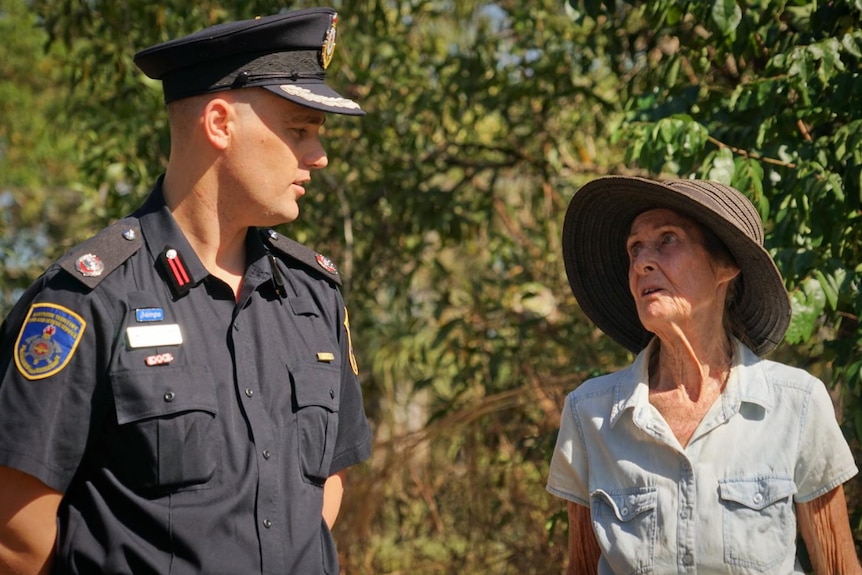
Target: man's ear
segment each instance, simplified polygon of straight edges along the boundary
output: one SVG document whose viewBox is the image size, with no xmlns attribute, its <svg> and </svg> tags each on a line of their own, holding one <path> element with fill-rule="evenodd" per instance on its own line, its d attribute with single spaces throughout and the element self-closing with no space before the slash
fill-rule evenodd
<svg viewBox="0 0 862 575">
<path fill-rule="evenodd" d="M 236 117 L 236 112 L 231 102 L 222 98 L 214 98 L 207 103 L 203 111 L 202 118 L 202 125 L 206 138 L 214 148 L 221 150 L 225 149 L 228 145 L 233 131 Z"/>
</svg>

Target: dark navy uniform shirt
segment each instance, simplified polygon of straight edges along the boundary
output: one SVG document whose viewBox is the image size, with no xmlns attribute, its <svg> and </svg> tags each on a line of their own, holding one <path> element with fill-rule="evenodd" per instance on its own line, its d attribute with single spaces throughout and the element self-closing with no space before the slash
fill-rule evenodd
<svg viewBox="0 0 862 575">
<path fill-rule="evenodd" d="M 322 486 L 327 477 L 370 456 L 370 436 L 353 358 L 346 310 L 330 263 L 291 241 L 272 233 L 250 230 L 247 239 L 247 266 L 238 300 L 226 284 L 208 274 L 169 213 L 158 185 L 145 205 L 48 270 L 24 295 L 3 324 L 0 368 L 0 464 L 33 475 L 63 494 L 54 573 L 167 574 L 337 574 L 339 569 L 333 539 L 322 518 Z"/>
</svg>

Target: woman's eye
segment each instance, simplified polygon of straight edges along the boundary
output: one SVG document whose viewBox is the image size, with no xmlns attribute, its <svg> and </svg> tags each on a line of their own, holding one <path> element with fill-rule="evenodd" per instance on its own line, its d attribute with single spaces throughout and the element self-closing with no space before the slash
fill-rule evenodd
<svg viewBox="0 0 862 575">
<path fill-rule="evenodd" d="M 668 233 L 667 233 L 662 236 L 662 243 L 665 244 L 671 243 L 675 238 L 674 234 Z"/>
</svg>

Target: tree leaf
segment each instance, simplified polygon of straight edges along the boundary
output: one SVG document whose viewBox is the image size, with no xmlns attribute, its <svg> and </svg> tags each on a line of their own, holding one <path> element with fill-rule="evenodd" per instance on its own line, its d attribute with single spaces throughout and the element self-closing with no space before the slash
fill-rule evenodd
<svg viewBox="0 0 862 575">
<path fill-rule="evenodd" d="M 712 7 L 711 16 L 721 32 L 726 36 L 731 37 L 735 36 L 736 30 L 742 18 L 742 11 L 735 0 L 715 0 Z"/>
<path fill-rule="evenodd" d="M 811 337 L 816 327 L 818 319 L 824 310 L 827 298 L 819 282 L 813 278 L 809 278 L 790 294 L 792 313 L 791 323 L 784 338 L 791 343 L 800 343 L 808 341 Z"/>
</svg>

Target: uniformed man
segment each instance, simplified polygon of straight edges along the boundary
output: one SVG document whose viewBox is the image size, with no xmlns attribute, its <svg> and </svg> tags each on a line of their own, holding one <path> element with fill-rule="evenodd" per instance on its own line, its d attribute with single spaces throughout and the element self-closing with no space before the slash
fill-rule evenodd
<svg viewBox="0 0 862 575">
<path fill-rule="evenodd" d="M 344 469 L 369 457 L 370 440 L 338 273 L 330 260 L 266 228 L 296 219 L 299 201 L 314 171 L 328 164 L 318 135 L 327 113 L 362 115 L 361 107 L 324 85 L 324 73 L 335 49 L 336 12 L 322 7 L 222 25 L 140 51 L 134 60 L 146 75 L 162 81 L 170 122 L 172 149 L 167 169 L 142 207 L 70 252 L 34 283 L 2 324 L 0 366 L 0 573 L 42 573 L 83 574 L 338 574 L 338 561 L 330 529 L 340 506 Z"/>
</svg>

